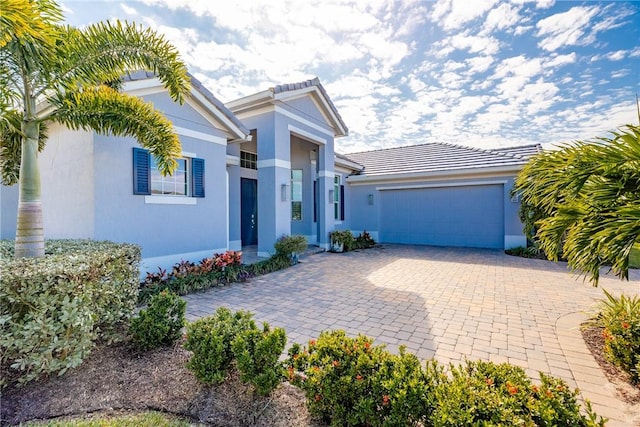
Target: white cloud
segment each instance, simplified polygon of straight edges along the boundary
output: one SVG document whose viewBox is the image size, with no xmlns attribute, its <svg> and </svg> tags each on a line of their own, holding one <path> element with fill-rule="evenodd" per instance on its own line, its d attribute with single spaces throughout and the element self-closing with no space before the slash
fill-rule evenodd
<svg viewBox="0 0 640 427">
<path fill-rule="evenodd" d="M 560 66 L 576 62 L 577 56 L 575 52 L 571 52 L 570 54 L 562 55 L 558 55 L 552 56 L 548 59 L 544 61 L 544 67 L 547 68 L 559 67 Z"/>
<path fill-rule="evenodd" d="M 481 53 L 485 55 L 494 55 L 499 51 L 500 45 L 499 41 L 495 37 L 479 36 L 473 36 L 462 33 L 444 39 L 434 45 L 439 51 L 439 56 L 447 55 L 455 50 L 465 50 L 471 53 Z"/>
<path fill-rule="evenodd" d="M 461 28 L 465 24 L 482 16 L 490 10 L 497 2 L 497 0 L 475 0 L 471 2 L 467 0 L 439 0 L 435 5 L 431 16 L 431 20 L 437 23 L 446 30 L 453 30 Z"/>
<path fill-rule="evenodd" d="M 130 16 L 133 16 L 138 14 L 138 12 L 135 8 L 131 7 L 126 4 L 121 3 L 120 6 L 124 13 Z"/>
<path fill-rule="evenodd" d="M 538 45 L 543 49 L 549 51 L 554 51 L 563 46 L 570 45 L 588 44 L 594 40 L 592 35 L 587 34 L 591 20 L 600 12 L 600 8 L 596 6 L 589 7 L 577 6 L 566 12 L 556 14 L 543 19 L 536 24 L 537 30 L 537 36 L 542 38 Z"/>
<path fill-rule="evenodd" d="M 619 69 L 621 70 L 616 70 L 612 71 L 611 76 L 611 78 L 621 78 L 626 76 L 630 74 L 631 70 L 629 69 Z"/>
<path fill-rule="evenodd" d="M 507 3 L 503 3 L 491 10 L 488 14 L 484 25 L 482 31 L 483 34 L 488 34 L 495 30 L 503 30 L 511 27 L 520 22 L 522 18 L 519 14 L 519 8 L 513 6 Z"/>
<path fill-rule="evenodd" d="M 626 55 L 627 51 L 623 50 L 616 50 L 618 51 L 611 52 L 606 55 L 606 58 L 612 61 L 618 61 L 624 59 Z"/>
<path fill-rule="evenodd" d="M 490 56 L 479 56 L 477 57 L 473 57 L 466 60 L 468 67 L 468 71 L 470 74 L 481 73 L 486 72 L 495 61 L 494 57 Z"/>
</svg>

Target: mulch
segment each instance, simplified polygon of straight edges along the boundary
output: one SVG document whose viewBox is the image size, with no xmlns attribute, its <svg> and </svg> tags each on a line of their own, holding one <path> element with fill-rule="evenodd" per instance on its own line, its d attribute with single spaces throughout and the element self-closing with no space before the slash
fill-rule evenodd
<svg viewBox="0 0 640 427">
<path fill-rule="evenodd" d="M 15 425 L 31 420 L 45 420 L 69 416 L 82 416 L 88 414 L 135 412 L 153 410 L 185 417 L 192 421 L 214 426 L 322 426 L 311 418 L 305 406 L 305 399 L 302 391 L 287 383 L 283 383 L 267 398 L 256 394 L 251 386 L 241 383 L 238 372 L 232 369 L 223 384 L 210 386 L 201 384 L 185 366 L 190 354 L 180 344 L 147 352 L 140 352 L 126 342 L 113 345 L 100 347 L 93 351 L 83 364 L 61 376 L 52 376 L 21 386 L 10 386 L 2 392 L 0 411 L 1 425 Z"/>
</svg>

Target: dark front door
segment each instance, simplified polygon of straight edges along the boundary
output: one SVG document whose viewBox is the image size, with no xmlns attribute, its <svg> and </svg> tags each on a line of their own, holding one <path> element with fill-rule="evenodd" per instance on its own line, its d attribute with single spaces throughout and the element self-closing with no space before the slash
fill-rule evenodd
<svg viewBox="0 0 640 427">
<path fill-rule="evenodd" d="M 253 179 L 241 178 L 241 240 L 243 246 L 256 245 L 257 243 L 258 220 L 257 211 L 257 180 Z"/>
</svg>

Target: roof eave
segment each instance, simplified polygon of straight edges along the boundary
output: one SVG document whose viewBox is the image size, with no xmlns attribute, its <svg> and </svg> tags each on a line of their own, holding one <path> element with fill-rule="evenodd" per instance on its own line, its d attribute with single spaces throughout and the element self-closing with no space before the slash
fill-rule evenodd
<svg viewBox="0 0 640 427">
<path fill-rule="evenodd" d="M 405 181 L 410 180 L 412 181 L 424 179 L 447 178 L 457 178 L 475 175 L 482 175 L 486 176 L 509 173 L 518 173 L 524 166 L 526 162 L 518 164 L 501 166 L 475 168 L 455 169 L 441 170 L 422 172 L 389 174 L 369 175 L 353 175 L 348 177 L 347 180 L 350 183 L 362 183 L 386 181 Z"/>
<path fill-rule="evenodd" d="M 336 156 L 334 162 L 335 164 L 351 170 L 359 172 L 363 170 L 364 170 L 364 166 L 361 165 L 355 162 L 341 158 Z"/>
</svg>

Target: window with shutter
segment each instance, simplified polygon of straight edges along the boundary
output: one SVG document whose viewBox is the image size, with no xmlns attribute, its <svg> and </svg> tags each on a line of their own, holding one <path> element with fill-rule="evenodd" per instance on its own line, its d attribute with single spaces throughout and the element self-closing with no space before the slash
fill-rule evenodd
<svg viewBox="0 0 640 427">
<path fill-rule="evenodd" d="M 187 196 L 201 198 L 205 197 L 204 163 L 204 159 L 198 158 L 187 158 L 187 157 L 176 159 L 178 166 L 172 175 L 163 176 L 158 169 L 155 160 L 146 149 L 133 147 L 133 194 L 138 195 L 169 196 L 183 197 Z"/>
</svg>

